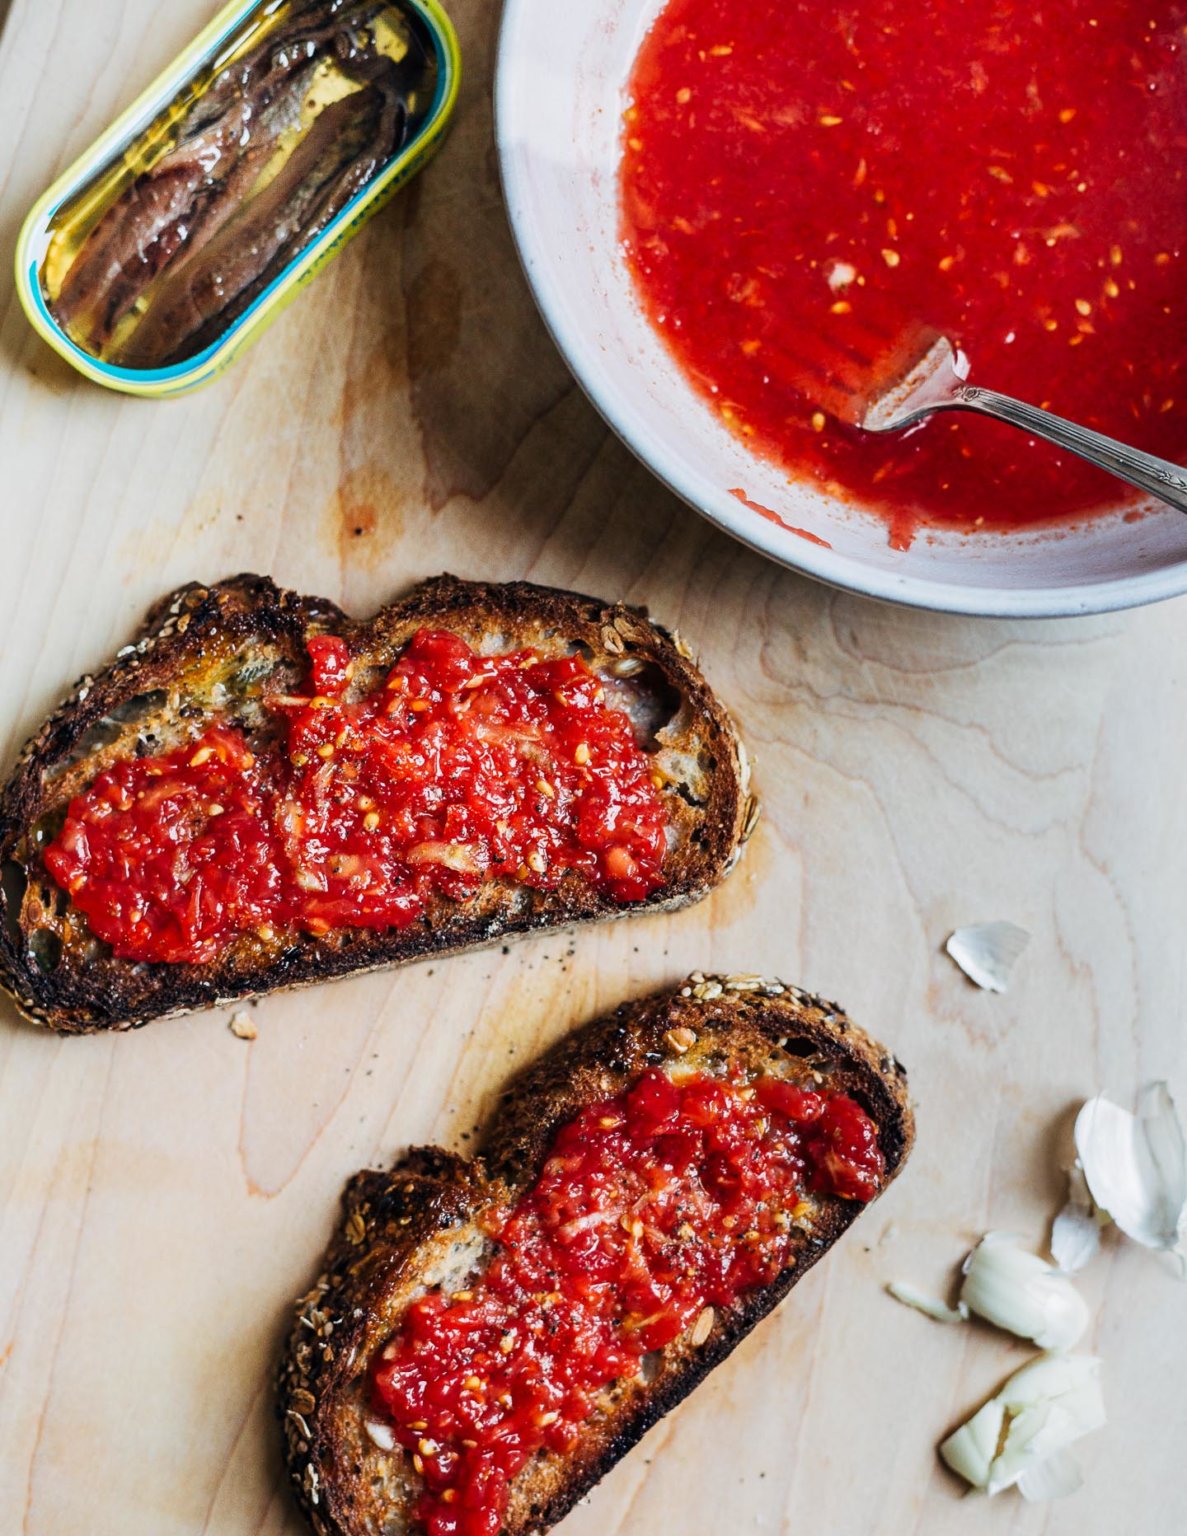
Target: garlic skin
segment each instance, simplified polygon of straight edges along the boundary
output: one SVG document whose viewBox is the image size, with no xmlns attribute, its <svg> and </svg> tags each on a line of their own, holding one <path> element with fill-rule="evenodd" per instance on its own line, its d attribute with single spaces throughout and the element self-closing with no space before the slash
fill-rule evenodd
<svg viewBox="0 0 1187 1536">
<path fill-rule="evenodd" d="M 1027 1468 L 1018 1478 L 1016 1485 L 1023 1497 L 1029 1501 L 1036 1502 L 1065 1497 L 1077 1491 L 1083 1484 L 1084 1478 L 1079 1464 L 1071 1452 L 1066 1450 L 1055 1453 L 1044 1460 Z"/>
<path fill-rule="evenodd" d="M 1029 943 L 1030 935 L 1025 929 L 1007 921 L 996 921 L 959 928 L 950 935 L 945 945 L 946 952 L 967 978 L 983 989 L 999 993 L 1007 991 L 1011 969 Z"/>
<path fill-rule="evenodd" d="M 1058 1269 L 1065 1274 L 1079 1273 L 1100 1251 L 1100 1234 L 1102 1218 L 1093 1201 L 1081 1166 L 1078 1161 L 1068 1171 L 1068 1202 L 1054 1219 L 1050 1242 L 1050 1251 Z"/>
<path fill-rule="evenodd" d="M 1068 1278 L 1034 1254 L 1023 1250 L 1011 1234 L 992 1231 L 986 1235 L 965 1261 L 960 1301 L 962 1307 L 1000 1328 L 1032 1341 L 1047 1350 L 1068 1350 L 1082 1337 L 1089 1323 L 1089 1309 Z"/>
<path fill-rule="evenodd" d="M 1096 1357 L 1047 1354 L 1024 1367 L 1007 1381 L 999 1393 L 942 1443 L 938 1451 L 947 1465 L 974 1487 L 992 1495 L 1025 1481 L 1027 1498 L 1058 1497 L 1078 1487 L 1078 1469 L 1067 1455 L 1068 1448 L 1084 1435 L 1104 1425 L 1106 1418 L 1099 1380 L 1100 1362 Z"/>
<path fill-rule="evenodd" d="M 1142 1092 L 1135 1116 L 1101 1094 L 1084 1104 L 1077 1117 L 1074 1134 L 1078 1157 L 1092 1200 L 1127 1236 L 1148 1247 L 1179 1253 L 1181 1265 L 1184 1221 L 1187 1204 L 1187 1142 L 1166 1082 L 1155 1082 Z"/>
</svg>

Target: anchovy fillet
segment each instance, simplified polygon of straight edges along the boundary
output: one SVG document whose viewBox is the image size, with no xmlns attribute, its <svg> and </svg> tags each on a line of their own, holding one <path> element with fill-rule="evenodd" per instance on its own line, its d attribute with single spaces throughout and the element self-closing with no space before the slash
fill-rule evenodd
<svg viewBox="0 0 1187 1536">
<path fill-rule="evenodd" d="M 390 0 L 309 0 L 295 6 L 264 40 L 218 73 L 182 119 L 173 148 L 134 181 L 97 222 L 68 271 L 53 306 L 56 316 L 82 346 L 102 354 L 121 321 L 146 294 L 149 306 L 117 360 L 129 366 L 157 366 L 202 349 L 235 319 L 283 265 L 316 236 L 397 149 L 406 132 L 407 116 L 400 96 L 401 71 L 376 49 L 372 24 Z M 359 88 L 320 113 L 272 182 L 259 194 L 252 191 L 283 135 L 299 123 L 313 76 L 329 60 Z"/>
</svg>

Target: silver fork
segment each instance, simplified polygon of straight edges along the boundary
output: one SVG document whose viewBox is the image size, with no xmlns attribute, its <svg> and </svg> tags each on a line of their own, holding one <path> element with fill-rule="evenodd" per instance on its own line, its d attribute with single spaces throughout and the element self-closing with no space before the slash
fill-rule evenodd
<svg viewBox="0 0 1187 1536">
<path fill-rule="evenodd" d="M 992 417 L 1053 443 L 1178 509 L 1187 512 L 1187 478 L 1181 466 L 1123 444 L 1052 413 L 1013 398 L 967 382 L 968 364 L 944 336 L 935 339 L 915 364 L 891 386 L 869 400 L 855 423 L 870 432 L 894 432 L 916 423 L 936 411 L 966 410 Z"/>
</svg>

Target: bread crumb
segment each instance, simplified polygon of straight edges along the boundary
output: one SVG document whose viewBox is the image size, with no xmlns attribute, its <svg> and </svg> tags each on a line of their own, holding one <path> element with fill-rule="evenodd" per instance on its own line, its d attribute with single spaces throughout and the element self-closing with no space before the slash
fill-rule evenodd
<svg viewBox="0 0 1187 1536">
<path fill-rule="evenodd" d="M 232 1033 L 241 1040 L 252 1041 L 258 1037 L 258 1031 L 256 1025 L 246 1012 L 241 1011 L 234 1014 L 229 1021 L 229 1027 Z"/>
</svg>

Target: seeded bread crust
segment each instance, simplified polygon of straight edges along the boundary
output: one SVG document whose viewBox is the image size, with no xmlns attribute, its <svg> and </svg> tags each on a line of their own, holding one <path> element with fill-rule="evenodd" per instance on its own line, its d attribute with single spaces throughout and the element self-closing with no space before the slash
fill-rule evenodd
<svg viewBox="0 0 1187 1536">
<path fill-rule="evenodd" d="M 140 637 L 99 674 L 85 678 L 24 749 L 0 800 L 0 984 L 26 1016 L 65 1034 L 124 1028 L 226 1002 L 479 946 L 540 929 L 680 907 L 703 898 L 730 870 L 757 818 L 745 753 L 734 727 L 682 642 L 633 608 L 533 585 L 465 582 L 447 575 L 425 582 L 366 622 L 352 620 L 332 603 L 281 589 L 264 576 L 242 575 L 217 584 L 184 586 L 155 606 Z M 293 692 L 306 679 L 306 638 L 329 630 L 346 638 L 356 659 L 356 690 L 377 686 L 417 628 L 447 628 L 489 654 L 534 645 L 547 657 L 579 650 L 604 679 L 609 700 L 629 710 L 664 783 L 671 830 L 664 885 L 646 901 L 621 907 L 571 871 L 553 891 L 535 891 L 505 879 L 490 880 L 466 902 L 435 899 L 418 922 L 402 931 L 337 930 L 320 937 L 291 932 L 268 941 L 254 934 L 237 937 L 215 963 L 204 965 L 139 964 L 115 959 L 47 873 L 42 857 L 70 802 L 106 767 L 121 758 L 171 750 L 218 720 L 242 727 L 253 740 L 277 730 L 262 702 L 265 692 Z"/>
<path fill-rule="evenodd" d="M 407 1453 L 394 1440 L 368 1402 L 369 1366 L 397 1327 L 409 1303 L 432 1287 L 463 1288 L 481 1268 L 486 1248 L 477 1220 L 483 1211 L 511 1203 L 535 1181 L 556 1130 L 588 1103 L 623 1090 L 645 1067 L 680 1063 L 714 1073 L 730 1063 L 811 1083 L 822 1080 L 856 1098 L 877 1124 L 889 1182 L 898 1174 L 913 1144 L 914 1128 L 904 1068 L 835 1006 L 779 982 L 751 976 L 695 976 L 679 988 L 627 1005 L 565 1040 L 511 1085 L 502 1098 L 477 1156 L 469 1161 L 433 1148 L 413 1150 L 388 1172 L 360 1172 L 345 1189 L 342 1219 L 315 1287 L 301 1300 L 279 1373 L 278 1406 L 295 1497 L 318 1536 L 403 1536 L 417 1529 L 410 1516 L 421 1484 Z M 820 1195 L 797 1221 L 791 1261 L 772 1285 L 716 1315 L 709 1308 L 683 1336 L 649 1358 L 646 1374 L 607 1389 L 573 1453 L 538 1455 L 515 1479 L 501 1536 L 533 1536 L 557 1523 L 661 1417 L 677 1405 L 776 1305 L 861 1213 L 859 1203 Z"/>
</svg>

